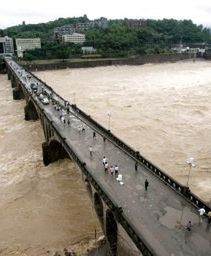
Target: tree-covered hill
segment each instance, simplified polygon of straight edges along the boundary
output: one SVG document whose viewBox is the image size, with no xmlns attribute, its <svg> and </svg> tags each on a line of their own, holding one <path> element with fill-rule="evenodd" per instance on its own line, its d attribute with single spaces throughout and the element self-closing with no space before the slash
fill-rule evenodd
<svg viewBox="0 0 211 256">
<path fill-rule="evenodd" d="M 82 17 L 64 18 L 60 18 L 56 20 L 47 22 L 48 23 L 30 24 L 23 24 L 15 26 L 13 26 L 3 30 L 0 30 L 0 34 L 3 36 L 16 37 L 16 38 L 39 37 L 44 41 L 48 41 L 51 34 L 54 28 L 69 24 L 77 23 L 80 22 L 84 22 L 88 21 L 88 19 L 86 15 Z"/>
<path fill-rule="evenodd" d="M 128 18 L 123 20 L 110 20 L 107 28 L 94 27 L 85 31 L 86 37 L 86 41 L 84 44 L 88 46 L 94 46 L 102 56 L 126 56 L 135 54 L 158 53 L 169 52 L 172 44 L 211 43 L 211 34 L 209 29 L 202 26 L 194 24 L 191 20 L 176 20 L 172 19 L 154 20 L 151 19 L 143 20 L 143 25 L 132 29 L 128 24 Z M 38 49 L 26 52 L 25 56 L 29 59 L 44 58 L 58 58 L 60 57 L 67 58 L 71 55 L 78 54 L 80 53 L 80 47 L 69 44 L 60 43 L 52 41 L 52 34 L 54 28 L 68 24 L 89 21 L 86 15 L 82 17 L 64 18 L 60 18 L 56 20 L 45 23 L 37 24 L 20 25 L 8 28 L 4 30 L 0 30 L 0 35 L 7 35 L 14 38 L 21 37 L 40 37 L 42 41 L 42 49 Z"/>
</svg>

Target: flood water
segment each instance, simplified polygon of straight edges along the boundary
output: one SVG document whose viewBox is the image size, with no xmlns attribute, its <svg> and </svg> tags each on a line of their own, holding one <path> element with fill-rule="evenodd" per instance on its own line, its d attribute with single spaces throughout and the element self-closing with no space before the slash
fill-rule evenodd
<svg viewBox="0 0 211 256">
<path fill-rule="evenodd" d="M 110 127 L 113 132 L 151 161 L 173 177 L 183 184 L 187 184 L 187 181 L 189 169 L 185 161 L 191 157 L 195 158 L 196 167 L 192 168 L 189 183 L 191 190 L 202 198 L 207 201 L 211 201 L 211 103 L 211 61 L 198 60 L 197 62 L 185 61 L 175 63 L 155 64 L 150 64 L 139 66 L 121 66 L 101 67 L 86 69 L 70 69 L 54 71 L 38 72 L 37 75 L 53 87 L 60 95 L 74 103 L 84 110 L 106 127 L 109 127 L 109 122 L 107 112 L 111 112 L 110 123 Z"/>
<path fill-rule="evenodd" d="M 141 66 L 115 66 L 80 69 L 69 69 L 53 71 L 37 72 L 36 75 L 46 82 L 63 97 L 87 112 L 103 125 L 108 128 L 109 124 L 108 110 L 110 113 L 110 128 L 115 134 L 173 177 L 183 184 L 187 184 L 188 167 L 186 163 L 187 158 L 191 157 L 195 158 L 196 167 L 191 170 L 189 185 L 192 191 L 207 201 L 211 200 L 211 69 L 211 62 L 199 60 L 194 63 L 190 61 L 160 64 L 149 64 Z M 0 255 L 14 255 L 16 251 L 30 255 L 49 255 L 46 250 L 58 250 L 68 246 L 84 252 L 88 242 L 92 243 L 95 228 L 100 236 L 100 230 L 97 219 L 82 181 L 80 173 L 71 161 L 65 160 L 59 161 L 46 167 L 43 166 L 42 159 L 41 145 L 44 140 L 43 133 L 39 122 L 26 122 L 23 115 L 24 101 L 13 101 L 10 83 L 5 75 L 0 75 L 0 82 L 0 188 L 0 223 L 1 227 L 0 238 Z M 78 244 L 79 241 L 84 241 L 83 245 Z"/>
<path fill-rule="evenodd" d="M 87 248 L 94 246 L 95 228 L 98 236 L 102 234 L 98 224 L 98 220 L 93 209 L 79 170 L 76 167 L 70 160 L 62 160 L 45 167 L 42 162 L 42 150 L 41 146 L 44 141 L 43 132 L 39 121 L 35 122 L 24 120 L 24 101 L 13 101 L 12 96 L 12 89 L 6 75 L 0 75 L 0 196 L 0 256 L 15 255 L 26 256 L 43 256 L 48 255 L 52 256 L 57 251 L 63 251 L 64 248 L 72 249 L 86 256 Z"/>
</svg>

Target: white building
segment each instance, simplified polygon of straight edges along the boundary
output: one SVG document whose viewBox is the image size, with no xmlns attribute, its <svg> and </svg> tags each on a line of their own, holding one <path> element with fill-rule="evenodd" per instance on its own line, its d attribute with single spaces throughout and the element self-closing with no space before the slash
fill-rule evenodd
<svg viewBox="0 0 211 256">
<path fill-rule="evenodd" d="M 23 58 L 23 53 L 25 50 L 29 50 L 37 48 L 41 48 L 41 42 L 40 38 L 18 38 L 16 39 L 17 55 L 18 57 Z"/>
<path fill-rule="evenodd" d="M 65 42 L 71 42 L 77 44 L 82 44 L 84 43 L 86 39 L 85 40 L 85 36 L 84 34 L 76 33 L 72 33 L 74 34 L 67 35 L 63 35 L 62 37 L 62 41 Z"/>
<path fill-rule="evenodd" d="M 96 54 L 96 49 L 91 46 L 84 46 L 86 47 L 81 47 L 81 49 L 82 53 L 86 55 L 87 54 Z"/>
<path fill-rule="evenodd" d="M 5 36 L 6 37 L 0 37 L 0 55 L 13 55 L 14 53 L 13 39 L 9 37 Z"/>
</svg>

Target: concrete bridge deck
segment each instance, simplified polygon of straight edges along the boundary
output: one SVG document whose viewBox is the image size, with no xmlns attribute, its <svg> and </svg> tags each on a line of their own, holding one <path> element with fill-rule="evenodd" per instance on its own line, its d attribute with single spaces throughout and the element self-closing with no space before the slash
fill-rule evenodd
<svg viewBox="0 0 211 256">
<path fill-rule="evenodd" d="M 79 132 L 79 128 L 83 123 L 73 115 L 67 115 L 71 122 L 70 127 L 59 119 L 60 115 L 51 104 L 45 107 L 45 112 L 55 123 L 61 134 L 65 137 L 67 142 L 84 161 L 89 169 L 100 183 L 103 184 L 105 190 L 110 192 L 118 205 L 122 207 L 124 212 L 127 216 L 140 232 L 148 243 L 152 246 L 157 255 L 165 256 L 169 255 L 173 256 L 182 255 L 186 256 L 190 255 L 205 256 L 211 255 L 211 236 L 210 227 L 207 223 L 207 220 L 200 223 L 197 210 L 179 195 L 153 175 L 141 165 L 137 166 L 139 171 L 135 172 L 135 161 L 107 139 L 104 144 L 103 138 L 100 134 L 96 134 L 96 138 L 93 138 L 93 130 L 91 126 L 85 126 L 85 133 Z M 104 168 L 102 162 L 103 156 L 106 156 L 110 165 L 118 164 L 120 172 L 123 176 L 124 185 L 120 185 L 114 176 L 104 172 Z M 193 225 L 191 233 L 184 228 L 190 219 Z M 147 177 L 149 184 L 148 192 L 144 188 L 144 182 Z M 93 156 L 90 158 L 89 146 L 93 146 Z"/>
<path fill-rule="evenodd" d="M 124 213 L 130 221 L 134 225 L 151 249 L 153 255 L 166 256 L 207 256 L 211 255 L 211 235 L 210 226 L 207 222 L 207 218 L 203 218 L 202 222 L 199 221 L 199 215 L 197 209 L 186 200 L 149 171 L 145 166 L 139 163 L 138 167 L 138 171 L 135 171 L 135 159 L 128 154 L 107 138 L 105 143 L 102 138 L 107 135 L 101 133 L 91 122 L 75 111 L 74 107 L 70 107 L 70 112 L 63 114 L 66 121 L 65 125 L 60 119 L 61 111 L 56 110 L 54 102 L 50 101 L 49 105 L 43 105 L 34 93 L 33 97 L 35 102 L 42 107 L 45 114 L 49 120 L 53 121 L 54 125 L 70 147 L 74 149 L 75 154 L 86 163 L 86 166 L 96 179 L 103 187 L 104 191 L 108 191 L 112 196 L 118 206 L 121 207 Z M 119 167 L 119 171 L 123 176 L 124 185 L 120 185 L 115 176 L 105 172 L 102 162 L 103 156 L 107 157 L 109 165 L 113 165 L 117 164 Z M 191 231 L 187 231 L 185 227 L 189 220 L 191 221 L 193 226 Z M 146 192 L 144 188 L 144 182 L 146 178 L 149 182 L 149 186 Z M 89 146 L 93 146 L 93 156 L 91 157 L 89 151 Z M 93 139 L 93 129 L 96 133 L 96 137 Z M 85 128 L 85 132 L 80 131 L 83 125 Z M 71 125 L 66 124 L 68 119 Z"/>
</svg>

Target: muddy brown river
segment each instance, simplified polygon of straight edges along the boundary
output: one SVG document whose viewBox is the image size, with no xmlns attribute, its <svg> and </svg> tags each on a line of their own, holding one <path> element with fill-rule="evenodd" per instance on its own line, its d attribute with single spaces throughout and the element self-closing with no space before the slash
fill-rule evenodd
<svg viewBox="0 0 211 256">
<path fill-rule="evenodd" d="M 36 75 L 46 82 L 64 98 L 77 105 L 91 115 L 105 127 L 109 127 L 109 117 L 106 113 L 110 112 L 110 128 L 115 134 L 173 177 L 182 183 L 187 185 L 188 173 L 188 167 L 186 160 L 190 157 L 194 157 L 196 166 L 191 171 L 189 183 L 191 190 L 209 203 L 211 199 L 211 61 L 198 60 L 194 63 L 190 61 L 160 64 L 150 64 L 139 66 L 115 66 L 80 69 L 69 69 L 53 71 L 36 72 Z M 59 161 L 46 167 L 43 166 L 42 160 L 41 143 L 45 140 L 39 122 L 26 122 L 23 115 L 24 101 L 13 101 L 10 83 L 5 75 L 0 75 L 0 194 L 0 224 L 1 228 L 0 237 L 0 255 L 49 255 L 47 251 L 51 252 L 67 247 L 71 247 L 85 255 L 86 249 L 94 243 L 94 229 L 100 235 L 101 233 L 97 219 L 79 172 L 75 165 L 67 160 Z"/>
</svg>

